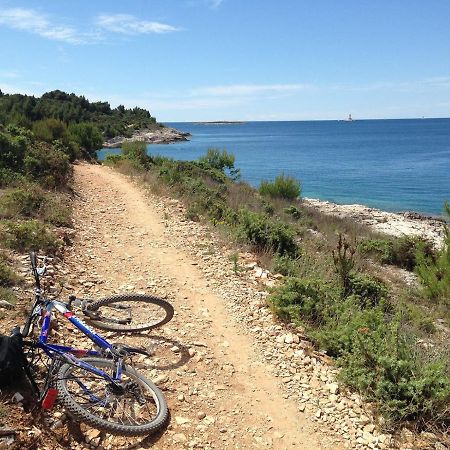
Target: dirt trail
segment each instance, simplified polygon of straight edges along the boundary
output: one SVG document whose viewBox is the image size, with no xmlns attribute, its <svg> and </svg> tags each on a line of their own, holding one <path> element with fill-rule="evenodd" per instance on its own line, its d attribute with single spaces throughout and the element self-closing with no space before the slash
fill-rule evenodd
<svg viewBox="0 0 450 450">
<path fill-rule="evenodd" d="M 127 178 L 106 167 L 82 164 L 75 166 L 75 188 L 77 195 L 74 207 L 77 233 L 75 244 L 66 259 L 77 270 L 84 266 L 73 286 L 80 295 L 130 291 L 165 294 L 175 307 L 176 314 L 172 322 L 148 336 L 137 337 L 141 344 L 154 346 L 155 356 L 148 373 L 165 392 L 171 412 L 171 426 L 152 444 L 154 449 L 205 448 L 260 448 L 337 449 L 345 447 L 298 411 L 298 404 L 286 396 L 279 386 L 279 380 L 272 375 L 255 355 L 256 350 L 250 336 L 241 332 L 242 326 L 225 309 L 223 299 L 215 293 L 210 282 L 198 268 L 197 263 L 183 247 L 172 238 L 162 215 L 155 204 L 156 200 L 149 197 Z M 114 441 L 102 445 L 114 446 Z"/>
</svg>

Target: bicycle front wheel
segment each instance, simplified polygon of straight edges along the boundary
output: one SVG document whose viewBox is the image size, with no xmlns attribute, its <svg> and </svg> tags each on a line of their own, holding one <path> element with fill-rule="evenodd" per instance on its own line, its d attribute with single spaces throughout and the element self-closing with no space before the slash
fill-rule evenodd
<svg viewBox="0 0 450 450">
<path fill-rule="evenodd" d="M 89 322 L 94 326 L 98 328 L 111 331 L 130 332 L 138 332 L 155 328 L 160 326 L 170 321 L 174 314 L 173 306 L 167 301 L 157 297 L 143 294 L 118 294 L 88 304 L 84 312 L 89 318 Z"/>
<path fill-rule="evenodd" d="M 167 404 L 160 390 L 150 381 L 138 373 L 133 368 L 124 365 L 119 386 L 113 384 L 103 377 L 78 366 L 68 364 L 64 364 L 59 371 L 56 383 L 60 400 L 65 407 L 75 418 L 96 428 L 115 435 L 132 436 L 150 435 L 163 427 L 168 419 L 168 411 Z M 114 361 L 100 358 L 84 358 L 83 361 L 101 370 L 111 376 L 116 367 Z"/>
</svg>

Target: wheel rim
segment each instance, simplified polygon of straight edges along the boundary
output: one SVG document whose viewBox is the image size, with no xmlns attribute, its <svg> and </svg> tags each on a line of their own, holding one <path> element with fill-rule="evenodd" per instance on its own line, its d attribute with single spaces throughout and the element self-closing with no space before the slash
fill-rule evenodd
<svg viewBox="0 0 450 450">
<path fill-rule="evenodd" d="M 153 421 L 158 417 L 160 410 L 159 400 L 149 386 L 138 377 L 131 370 L 124 370 L 120 385 L 121 389 L 117 389 L 110 383 L 102 377 L 78 367 L 72 366 L 65 373 L 64 378 L 60 380 L 65 382 L 65 390 L 72 400 L 85 414 L 95 418 L 99 418 L 110 423 L 119 425 L 123 427 L 136 427 L 145 425 Z M 95 364 L 89 363 L 98 367 L 108 367 L 112 369 L 112 363 L 105 365 Z"/>
<path fill-rule="evenodd" d="M 160 324 L 167 317 L 167 313 L 164 308 L 157 304 L 139 301 L 127 300 L 119 300 L 116 302 L 112 302 L 101 306 L 95 311 L 98 316 L 97 320 L 94 319 L 94 323 L 100 326 L 104 326 L 110 328 L 117 328 L 125 331 L 142 328 L 146 328 Z"/>
</svg>

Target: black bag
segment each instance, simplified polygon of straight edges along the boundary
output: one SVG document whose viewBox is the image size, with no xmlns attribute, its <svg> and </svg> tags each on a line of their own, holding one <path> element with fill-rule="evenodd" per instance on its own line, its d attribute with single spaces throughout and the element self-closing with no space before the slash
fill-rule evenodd
<svg viewBox="0 0 450 450">
<path fill-rule="evenodd" d="M 23 339 L 21 333 L 14 333 L 10 336 L 0 335 L 0 388 L 4 388 L 12 385 L 22 380 L 23 376 L 25 372 L 24 369 L 26 365 L 26 359 L 23 350 Z"/>
</svg>

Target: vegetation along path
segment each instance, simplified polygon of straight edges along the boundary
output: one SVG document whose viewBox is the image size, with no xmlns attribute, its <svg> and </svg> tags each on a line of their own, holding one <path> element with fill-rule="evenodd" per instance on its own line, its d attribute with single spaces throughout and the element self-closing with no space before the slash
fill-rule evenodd
<svg viewBox="0 0 450 450">
<path fill-rule="evenodd" d="M 87 270 L 73 283 L 79 295 L 95 295 L 128 290 L 168 296 L 177 311 L 172 322 L 146 336 L 128 338 L 153 348 L 154 357 L 142 364 L 167 396 L 172 416 L 170 426 L 152 446 L 156 448 L 290 448 L 312 449 L 343 448 L 344 440 L 325 426 L 315 424 L 293 398 L 289 398 L 279 381 L 262 362 L 261 350 L 239 321 L 239 314 L 230 314 L 225 305 L 228 300 L 217 293 L 214 281 L 201 270 L 199 259 L 192 251 L 202 235 L 203 243 L 208 236 L 199 224 L 178 222 L 181 227 L 189 226 L 188 235 L 174 231 L 172 222 L 179 219 L 164 206 L 164 200 L 147 195 L 127 178 L 104 166 L 81 164 L 75 166 L 75 187 L 78 195 L 74 209 L 77 234 L 76 242 L 66 259 L 77 271 L 82 263 Z M 168 209 L 176 210 L 182 208 L 173 201 Z"/>
</svg>

